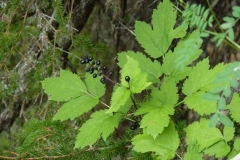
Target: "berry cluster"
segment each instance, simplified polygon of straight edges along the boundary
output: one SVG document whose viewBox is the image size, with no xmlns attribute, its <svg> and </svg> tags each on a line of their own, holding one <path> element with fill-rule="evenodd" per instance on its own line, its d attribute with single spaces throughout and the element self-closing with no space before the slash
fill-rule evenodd
<svg viewBox="0 0 240 160">
<path fill-rule="evenodd" d="M 139 126 L 140 128 L 139 122 L 137 121 L 133 122 L 135 123 L 129 128 L 132 130 L 134 130 L 138 128 Z"/>
<path fill-rule="evenodd" d="M 93 78 L 97 78 L 95 77 L 103 75 L 106 76 L 103 74 L 103 70 L 104 71 L 108 68 L 105 66 L 99 66 L 101 65 L 101 61 L 97 60 L 98 61 L 94 61 L 93 57 L 86 57 L 80 60 L 81 65 L 82 64 L 86 64 L 86 66 L 85 71 L 88 72 L 93 75 Z M 103 84 L 105 84 L 106 81 L 105 78 L 101 78 L 100 81 Z M 111 70 L 108 74 L 108 76 L 112 75 L 113 73 Z"/>
</svg>

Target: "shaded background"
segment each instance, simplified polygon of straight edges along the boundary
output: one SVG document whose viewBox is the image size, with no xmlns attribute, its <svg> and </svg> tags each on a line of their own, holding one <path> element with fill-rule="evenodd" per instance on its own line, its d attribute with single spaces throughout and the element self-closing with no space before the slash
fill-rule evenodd
<svg viewBox="0 0 240 160">
<path fill-rule="evenodd" d="M 53 1 L 17 0 L 10 1 L 2 0 L 0 14 L 1 22 L 0 26 L 1 30 L 0 41 L 1 46 L 0 57 L 0 78 L 1 82 L 0 89 L 0 151 L 14 151 L 19 144 L 18 138 L 22 128 L 23 124 L 31 119 L 36 118 L 43 120 L 54 115 L 61 104 L 47 101 L 47 97 L 41 89 L 40 81 L 49 76 L 58 76 L 60 69 L 66 69 L 78 74 L 80 77 L 84 75 L 84 66 L 79 63 L 80 59 L 89 56 L 101 61 L 103 65 L 107 67 L 106 73 L 113 71 L 112 79 L 117 82 L 119 78 L 119 69 L 117 66 L 117 54 L 122 51 L 132 50 L 144 52 L 138 43 L 137 43 L 133 34 L 134 28 L 134 24 L 136 20 L 143 21 L 150 23 L 153 10 L 159 5 L 160 0 L 80 0 Z M 218 48 L 211 40 L 212 36 L 204 39 L 202 47 L 203 52 L 199 60 L 209 56 L 211 66 L 213 67 L 220 62 L 230 62 L 239 60 L 240 56 L 240 52 L 223 43 Z M 209 2 L 221 24 L 223 16 L 231 16 L 232 7 L 236 5 L 240 6 L 240 1 L 236 0 L 228 0 L 224 1 L 216 0 L 212 0 Z M 107 91 L 103 99 L 108 105 L 111 96 L 113 84 L 107 80 Z M 234 26 L 235 36 L 235 42 L 240 44 L 240 28 L 238 23 Z M 178 117 L 191 119 L 195 117 L 193 113 L 186 110 Z M 122 124 L 117 134 L 121 137 L 121 132 L 129 126 L 127 122 Z M 200 4 L 207 7 L 207 2 L 202 0 L 187 1 L 187 2 Z M 213 22 L 213 28 L 209 29 L 220 32 L 218 25 Z M 172 1 L 177 7 L 182 8 L 181 3 L 177 1 Z M 178 19 L 176 23 L 181 23 L 182 19 Z M 174 47 L 177 41 L 175 41 L 170 48 Z"/>
</svg>

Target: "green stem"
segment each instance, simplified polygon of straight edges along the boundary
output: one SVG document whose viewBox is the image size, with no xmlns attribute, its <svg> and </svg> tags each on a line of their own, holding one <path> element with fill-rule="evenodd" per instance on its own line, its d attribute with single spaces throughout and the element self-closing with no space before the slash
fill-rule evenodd
<svg viewBox="0 0 240 160">
<path fill-rule="evenodd" d="M 185 101 L 182 101 L 180 102 L 173 106 L 175 107 L 179 105 Z"/>
<path fill-rule="evenodd" d="M 224 33 L 223 28 L 222 30 L 221 25 L 218 20 L 214 12 L 213 11 L 211 6 L 209 0 L 206 0 L 206 1 L 208 5 L 208 9 L 209 7 L 210 11 L 218 25 L 218 26 L 220 29 L 222 33 Z"/>
</svg>

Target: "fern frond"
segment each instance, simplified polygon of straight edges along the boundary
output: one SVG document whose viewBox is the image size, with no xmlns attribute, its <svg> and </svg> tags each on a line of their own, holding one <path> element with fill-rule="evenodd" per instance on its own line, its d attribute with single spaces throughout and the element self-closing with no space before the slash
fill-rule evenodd
<svg viewBox="0 0 240 160">
<path fill-rule="evenodd" d="M 182 11 L 182 15 L 185 22 L 186 21 L 190 23 L 190 27 L 194 27 L 202 31 L 206 29 L 207 25 L 208 26 L 212 27 L 213 17 L 212 15 L 209 15 L 209 9 L 207 9 L 203 6 L 197 4 L 193 4 L 191 5 L 188 3 L 187 3 L 183 12 Z"/>
</svg>

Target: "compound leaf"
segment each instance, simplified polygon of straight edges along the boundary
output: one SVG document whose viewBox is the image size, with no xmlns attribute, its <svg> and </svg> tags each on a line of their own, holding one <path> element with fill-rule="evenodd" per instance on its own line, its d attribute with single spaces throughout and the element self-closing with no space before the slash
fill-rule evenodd
<svg viewBox="0 0 240 160">
<path fill-rule="evenodd" d="M 61 120 L 61 121 L 69 119 L 73 120 L 75 118 L 82 115 L 83 113 L 87 112 L 93 108 L 93 107 L 99 103 L 99 99 L 86 94 L 83 95 L 77 98 L 72 99 L 68 102 L 64 103 L 62 107 L 58 110 L 56 114 L 54 115 L 53 120 Z"/>
<path fill-rule="evenodd" d="M 227 155 L 230 151 L 230 146 L 228 145 L 223 141 L 220 141 L 215 144 L 203 150 L 204 153 L 209 155 L 210 156 L 214 156 L 220 158 Z"/>
<path fill-rule="evenodd" d="M 153 13 L 152 17 L 152 21 L 153 29 L 147 24 L 143 22 L 137 21 L 135 24 L 135 30 L 136 38 L 139 43 L 151 57 L 156 58 L 157 58 L 163 55 L 167 50 L 171 43 L 174 38 L 179 38 L 183 37 L 186 33 L 187 25 L 188 24 L 184 23 L 174 30 L 173 29 L 174 26 L 176 22 L 176 12 L 173 8 L 172 3 L 168 0 L 164 0 L 158 7 Z"/>
<path fill-rule="evenodd" d="M 231 102 L 227 107 L 227 109 L 230 109 L 230 113 L 232 118 L 237 122 L 240 123 L 240 115 L 239 117 L 240 113 L 240 105 L 239 107 L 240 102 L 240 98 L 238 94 L 234 92 L 233 97 Z"/>
<path fill-rule="evenodd" d="M 170 119 L 169 115 L 173 115 L 174 111 L 172 107 L 158 107 L 153 109 L 148 113 L 144 115 L 141 121 L 141 128 L 146 128 L 146 133 L 150 135 L 155 139 L 159 134 L 163 132 L 164 128 L 168 126 L 170 121 Z"/>
<path fill-rule="evenodd" d="M 230 127 L 224 126 L 223 133 L 225 142 L 228 142 L 233 139 L 234 135 L 235 129 L 234 127 Z"/>
<path fill-rule="evenodd" d="M 216 110 L 216 102 L 211 102 L 206 100 L 202 98 L 203 94 L 205 94 L 205 92 L 203 91 L 199 91 L 192 94 L 193 95 L 187 96 L 184 100 L 185 104 L 189 107 L 188 108 L 192 109 L 198 113 L 198 114 L 202 115 L 206 114 L 208 115 L 215 112 Z"/>
<path fill-rule="evenodd" d="M 146 57 L 146 56 L 139 52 L 128 51 L 126 52 L 122 52 L 118 54 L 118 64 L 122 69 L 127 62 L 127 56 L 131 57 L 132 58 L 138 62 L 139 66 L 140 67 L 142 72 L 146 73 L 148 78 L 148 81 L 154 81 L 159 80 L 159 78 L 162 74 L 161 64 L 157 61 L 156 60 L 152 61 L 151 59 Z M 147 65 L 149 67 L 146 67 L 146 63 Z"/>
<path fill-rule="evenodd" d="M 87 88 L 87 89 L 90 93 L 93 96 L 99 98 L 103 96 L 105 92 L 105 85 L 104 85 L 100 82 L 101 76 L 95 77 L 97 78 L 93 78 L 92 74 L 87 73 L 86 76 L 86 80 L 85 80 Z"/>
<path fill-rule="evenodd" d="M 109 110 L 108 109 L 107 113 L 110 113 L 118 111 L 120 108 L 122 106 L 127 102 L 130 97 L 130 93 L 131 94 L 129 89 L 125 87 L 117 87 L 115 91 L 113 93 L 111 99 L 111 106 Z"/>
<path fill-rule="evenodd" d="M 214 69 L 209 70 L 209 61 L 208 59 L 204 59 L 204 60 L 198 63 L 192 70 L 188 77 L 189 78 L 185 80 L 183 88 L 183 93 L 186 95 L 190 95 L 200 89 L 207 91 L 209 91 L 213 89 L 216 85 L 215 85 L 212 83 L 216 77 L 216 75 L 222 71 L 226 66 L 222 65 L 224 64 L 219 64 L 213 68 Z M 199 83 L 196 83 L 197 82 Z"/>
<path fill-rule="evenodd" d="M 94 144 L 101 136 L 106 142 L 106 139 L 114 130 L 118 125 L 121 117 L 122 116 L 118 113 L 114 114 L 114 115 L 106 113 L 106 110 L 102 110 L 96 112 L 91 115 L 91 119 L 90 119 L 85 123 L 84 123 L 80 129 L 80 133 L 77 136 L 74 149 L 75 148 L 79 148 L 79 147 L 83 148 L 89 145 L 90 145 Z"/>
<path fill-rule="evenodd" d="M 201 118 L 200 122 L 195 122 L 190 125 L 186 128 L 185 129 L 187 138 L 189 142 L 196 140 L 196 141 L 199 146 L 199 152 L 206 148 L 210 147 L 210 146 L 219 141 L 223 139 L 223 137 L 220 131 L 216 128 L 209 128 L 209 120 L 207 120 L 203 118 Z"/>
<path fill-rule="evenodd" d="M 155 154 L 159 156 L 160 159 L 168 160 L 173 158 L 177 149 L 179 145 L 179 140 L 177 131 L 176 131 L 173 123 L 170 123 L 168 127 L 165 128 L 163 132 L 154 139 L 153 137 L 147 134 L 140 134 L 136 136 L 132 139 L 132 144 L 134 145 L 133 150 L 143 153 L 148 152 L 155 152 Z"/>
<path fill-rule="evenodd" d="M 131 92 L 134 93 L 139 93 L 143 90 L 147 88 L 151 83 L 149 82 L 147 82 L 147 74 L 141 71 L 140 67 L 138 62 L 132 58 L 126 55 L 127 61 L 122 70 L 121 71 L 121 85 L 127 88 L 131 87 L 130 88 Z M 130 81 L 128 83 L 125 79 L 126 76 L 128 76 L 130 77 Z"/>
<path fill-rule="evenodd" d="M 202 154 L 200 153 L 198 153 L 198 146 L 195 141 L 194 142 L 190 142 L 187 148 L 187 152 L 184 156 L 184 160 L 202 160 Z"/>
<path fill-rule="evenodd" d="M 67 101 L 71 99 L 82 95 L 87 92 L 86 86 L 85 85 L 78 75 L 77 75 L 65 70 L 61 70 L 60 75 L 60 77 L 53 77 L 44 79 L 41 83 L 42 83 L 42 86 L 45 92 L 46 93 L 50 96 L 49 100 L 60 101 Z"/>
</svg>

